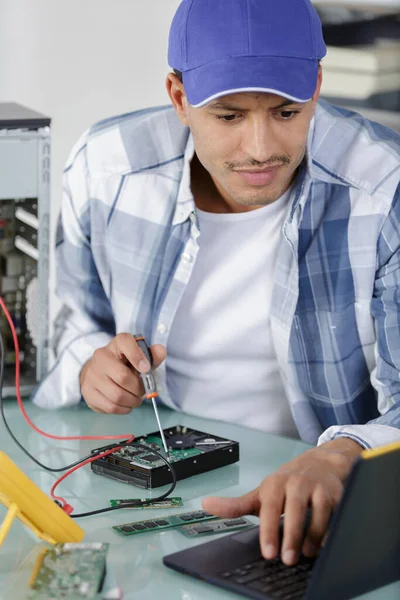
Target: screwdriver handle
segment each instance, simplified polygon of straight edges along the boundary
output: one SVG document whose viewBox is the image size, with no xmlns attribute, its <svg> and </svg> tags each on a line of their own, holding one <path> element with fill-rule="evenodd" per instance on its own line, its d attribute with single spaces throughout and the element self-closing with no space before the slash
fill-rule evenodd
<svg viewBox="0 0 400 600">
<path fill-rule="evenodd" d="M 145 340 L 145 337 L 141 334 L 140 333 L 133 336 L 137 343 L 139 347 L 142 351 L 152 368 L 153 364 L 153 357 L 150 349 Z"/>
<path fill-rule="evenodd" d="M 152 369 L 153 363 L 153 357 L 150 349 L 147 344 L 143 335 L 141 334 L 134 334 L 134 338 L 151 366 L 151 370 L 147 373 L 139 373 L 143 383 L 145 390 L 145 394 L 148 399 L 156 398 L 158 395 L 156 384 Z"/>
</svg>

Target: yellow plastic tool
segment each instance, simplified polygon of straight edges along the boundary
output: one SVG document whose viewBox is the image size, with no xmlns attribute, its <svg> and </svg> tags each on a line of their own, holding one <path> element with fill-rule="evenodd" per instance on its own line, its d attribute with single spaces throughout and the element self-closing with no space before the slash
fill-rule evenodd
<svg viewBox="0 0 400 600">
<path fill-rule="evenodd" d="M 36 484 L 23 473 L 5 453 L 0 452 L 0 502 L 9 509 L 0 527 L 0 547 L 4 541 L 14 519 L 17 518 L 28 527 L 41 539 L 51 544 L 71 542 L 80 542 L 84 537 L 84 532 L 57 504 L 44 494 Z"/>
</svg>

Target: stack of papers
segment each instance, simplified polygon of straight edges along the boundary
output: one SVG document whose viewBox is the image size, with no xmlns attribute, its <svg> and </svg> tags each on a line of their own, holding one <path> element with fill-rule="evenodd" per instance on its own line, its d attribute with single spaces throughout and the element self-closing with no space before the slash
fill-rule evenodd
<svg viewBox="0 0 400 600">
<path fill-rule="evenodd" d="M 365 100 L 374 95 L 400 90 L 400 41 L 393 40 L 389 41 L 384 40 L 368 46 L 346 47 L 338 47 L 328 46 L 327 56 L 323 60 L 323 76 L 322 95 L 355 100 Z"/>
</svg>

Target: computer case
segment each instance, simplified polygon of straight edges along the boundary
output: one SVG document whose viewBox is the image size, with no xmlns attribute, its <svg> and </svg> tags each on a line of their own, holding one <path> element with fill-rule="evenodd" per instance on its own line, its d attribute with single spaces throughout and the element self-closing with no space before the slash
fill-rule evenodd
<svg viewBox="0 0 400 600">
<path fill-rule="evenodd" d="M 10 313 L 17 331 L 20 347 L 21 391 L 24 396 L 28 396 L 47 372 L 48 365 L 49 265 L 50 191 L 50 167 L 51 155 L 50 118 L 15 103 L 0 103 L 0 294 Z M 0 329 L 5 347 L 3 397 L 15 397 L 15 352 L 10 329 L 4 314 L 0 311 Z"/>
</svg>

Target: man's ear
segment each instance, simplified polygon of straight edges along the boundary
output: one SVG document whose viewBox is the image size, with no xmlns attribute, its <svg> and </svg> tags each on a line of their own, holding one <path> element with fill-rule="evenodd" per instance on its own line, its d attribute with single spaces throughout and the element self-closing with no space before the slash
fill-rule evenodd
<svg viewBox="0 0 400 600">
<path fill-rule="evenodd" d="M 181 121 L 185 126 L 189 126 L 188 113 L 188 102 L 185 93 L 183 83 L 179 79 L 174 73 L 169 73 L 166 80 L 166 84 L 167 92 L 178 116 Z"/>
</svg>

